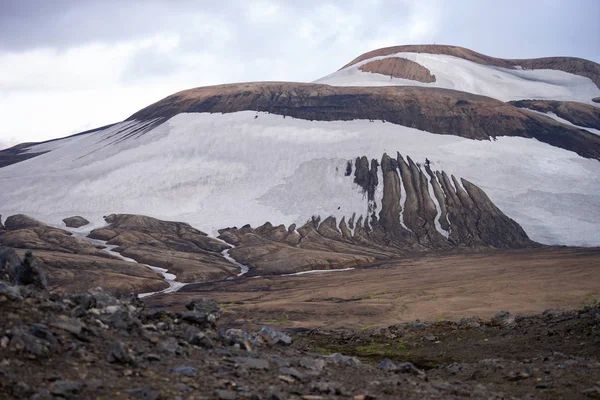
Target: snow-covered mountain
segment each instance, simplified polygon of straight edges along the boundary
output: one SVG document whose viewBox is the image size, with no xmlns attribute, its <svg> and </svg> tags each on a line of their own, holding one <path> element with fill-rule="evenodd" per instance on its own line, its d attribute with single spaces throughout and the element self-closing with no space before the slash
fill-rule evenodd
<svg viewBox="0 0 600 400">
<path fill-rule="evenodd" d="M 102 216 L 113 213 L 132 213 L 186 222 L 215 236 L 220 228 L 269 223 L 301 226 L 313 216 L 343 218 L 381 218 L 385 177 L 380 166 L 384 152 L 395 159 L 397 152 L 414 160 L 416 169 L 430 182 L 428 198 L 435 202 L 437 229 L 444 234 L 439 220 L 446 210 L 434 195 L 435 183 L 424 167 L 461 177 L 481 188 L 499 209 L 522 226 L 531 239 L 547 244 L 600 246 L 600 115 L 593 99 L 600 96 L 598 64 L 578 59 L 510 60 L 493 59 L 462 48 L 419 47 L 415 49 L 385 50 L 361 57 L 340 70 L 311 84 L 271 82 L 227 85 L 199 88 L 177 93 L 142 110 L 123 122 L 72 137 L 0 151 L 0 200 L 0 214 L 24 213 L 60 227 L 62 218 L 77 214 L 87 217 L 94 227 L 104 225 Z M 362 157 L 376 162 L 372 199 L 356 180 L 357 165 Z M 525 99 L 554 100 L 559 103 L 550 111 L 527 103 L 511 104 L 504 101 Z M 406 207 L 406 181 L 398 186 L 400 210 Z M 458 178 L 451 190 L 459 193 L 461 184 Z"/>
</svg>

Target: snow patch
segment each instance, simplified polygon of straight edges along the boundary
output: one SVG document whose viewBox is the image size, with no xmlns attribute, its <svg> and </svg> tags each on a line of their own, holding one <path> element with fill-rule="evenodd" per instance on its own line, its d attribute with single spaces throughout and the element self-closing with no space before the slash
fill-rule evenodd
<svg viewBox="0 0 600 400">
<path fill-rule="evenodd" d="M 591 79 L 562 71 L 549 69 L 541 69 L 529 70 L 504 68 L 484 65 L 449 55 L 403 52 L 391 55 L 376 57 L 365 60 L 315 81 L 315 83 L 327 84 L 335 86 L 408 86 L 437 87 L 457 90 L 492 97 L 503 101 L 533 99 L 571 100 L 590 104 L 594 104 L 591 99 L 600 96 L 600 90 Z M 436 78 L 436 82 L 426 83 L 407 79 L 395 78 L 376 73 L 364 72 L 359 69 L 362 65 L 373 61 L 395 57 L 413 61 L 427 68 Z"/>
</svg>

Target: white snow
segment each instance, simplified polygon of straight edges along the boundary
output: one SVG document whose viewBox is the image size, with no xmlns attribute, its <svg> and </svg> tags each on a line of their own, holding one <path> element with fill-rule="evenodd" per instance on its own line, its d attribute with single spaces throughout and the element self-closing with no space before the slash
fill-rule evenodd
<svg viewBox="0 0 600 400">
<path fill-rule="evenodd" d="M 431 176 L 428 180 L 428 185 L 427 187 L 430 198 L 432 199 L 436 209 L 436 216 L 434 220 L 435 226 L 437 231 L 441 234 L 447 239 L 449 238 L 449 232 L 442 228 L 441 223 L 440 225 L 440 220 L 442 213 L 441 207 L 439 202 L 435 194 L 432 182 L 431 181 Z"/>
<path fill-rule="evenodd" d="M 343 269 L 337 269 L 319 270 L 315 270 L 305 271 L 289 274 L 283 274 L 279 276 L 296 276 L 309 274 L 320 273 L 341 272 L 347 271 L 354 270 L 354 268 L 347 268 Z"/>
<path fill-rule="evenodd" d="M 315 83 L 327 84 L 335 86 L 413 86 L 436 87 L 458 90 L 495 98 L 503 101 L 529 99 L 571 100 L 596 105 L 590 99 L 600 96 L 600 90 L 589 78 L 557 70 L 544 69 L 528 70 L 503 68 L 483 65 L 460 58 L 447 55 L 402 52 L 391 55 L 372 58 L 353 65 L 317 80 Z M 436 81 L 431 83 L 424 83 L 412 80 L 395 78 L 381 74 L 360 71 L 359 67 L 373 61 L 392 57 L 404 58 L 415 62 L 427 68 L 436 77 Z"/>
<path fill-rule="evenodd" d="M 87 235 L 94 229 L 90 229 L 90 225 L 83 226 L 85 227 L 75 229 L 62 226 L 56 226 L 69 231 L 75 236 L 86 240 L 95 246 L 99 245 L 104 247 L 103 251 L 104 251 L 125 261 L 134 263 L 138 263 L 136 260 L 126 257 L 113 249 L 119 247 L 116 245 L 109 245 L 103 240 L 89 238 Z M 187 284 L 182 282 L 176 281 L 176 275 L 169 273 L 167 269 L 162 268 L 139 263 L 141 265 L 145 266 L 162 275 L 166 283 L 169 284 L 169 287 L 160 291 L 137 294 L 140 299 L 154 294 L 175 292 Z"/>
<path fill-rule="evenodd" d="M 405 205 L 407 197 L 407 193 L 402 178 L 400 169 L 398 167 L 398 171 L 399 177 L 401 190 L 400 203 L 401 209 L 399 217 L 399 221 L 402 227 L 411 232 L 414 233 L 410 228 L 408 228 L 404 221 L 404 216 Z"/>
<path fill-rule="evenodd" d="M 527 138 L 501 137 L 496 141 L 476 141 L 449 135 L 438 135 L 394 124 L 362 120 L 348 121 L 308 121 L 262 113 L 254 120 L 256 113 L 248 111 L 229 114 L 180 114 L 139 137 L 117 141 L 118 126 L 73 138 L 46 154 L 0 169 L 0 214 L 7 216 L 21 212 L 61 227 L 63 217 L 82 215 L 94 223 L 103 225 L 101 216 L 113 213 L 137 213 L 168 220 L 184 221 L 216 237 L 218 229 L 249 224 L 259 226 L 266 222 L 303 225 L 312 215 L 346 217 L 367 215 L 367 200 L 353 182 L 353 176 L 344 176 L 347 161 L 363 155 L 380 160 L 383 154 L 398 151 L 420 163 L 427 158 L 440 170 L 465 178 L 481 187 L 504 213 L 518 221 L 533 239 L 550 244 L 583 245 L 600 245 L 600 214 L 589 210 L 600 210 L 600 162 L 583 158 L 574 153 Z M 561 199 L 561 210 L 558 215 L 553 204 L 556 198 Z"/>
</svg>

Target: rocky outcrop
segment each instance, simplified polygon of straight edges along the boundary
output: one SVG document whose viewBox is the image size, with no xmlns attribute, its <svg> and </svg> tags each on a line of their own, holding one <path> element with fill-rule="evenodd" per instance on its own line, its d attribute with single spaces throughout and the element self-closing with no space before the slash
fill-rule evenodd
<svg viewBox="0 0 600 400">
<path fill-rule="evenodd" d="M 95 287 L 100 286 L 113 293 L 142 293 L 162 290 L 168 287 L 160 275 L 143 265 L 128 262 L 124 261 L 93 245 L 87 240 L 75 237 L 70 232 L 51 227 L 26 215 L 19 214 L 8 217 L 6 223 L 6 230 L 0 232 L 0 245 L 14 248 L 18 257 L 25 257 L 29 270 L 34 271 L 38 268 L 36 259 L 44 263 L 48 278 L 48 288 L 57 291 L 68 291 L 85 290 Z M 31 249 L 35 252 L 35 258 L 26 255 Z M 0 265 L 8 256 L 0 254 Z M 11 255 L 13 264 L 17 260 Z"/>
<path fill-rule="evenodd" d="M 236 246 L 230 253 L 236 260 L 250 266 L 252 275 L 265 275 L 298 272 L 314 269 L 337 269 L 366 265 L 382 259 L 401 256 L 414 252 L 445 251 L 455 249 L 507 248 L 514 249 L 537 246 L 517 223 L 501 212 L 481 189 L 469 181 L 431 169 L 428 160 L 423 166 L 398 154 L 393 158 L 385 153 L 380 161 L 362 156 L 355 159 L 354 177 L 346 174 L 365 193 L 368 203 L 367 215 L 352 215 L 349 219 L 343 218 L 339 222 L 331 215 L 323 220 L 317 216 L 312 218 L 302 227 L 265 224 L 257 228 L 248 226 L 220 230 L 220 238 Z M 383 186 L 383 196 L 380 201 L 373 196 L 379 185 Z M 379 167 L 383 177 L 382 183 L 377 180 Z"/>
<path fill-rule="evenodd" d="M 575 125 L 589 128 L 600 129 L 600 108 L 588 104 L 566 101 L 542 100 L 521 100 L 508 102 L 516 107 L 530 109 L 545 113 L 551 112 Z"/>
<path fill-rule="evenodd" d="M 26 152 L 27 148 L 37 143 L 31 143 L 22 143 L 7 149 L 0 150 L 0 168 L 32 158 L 42 154 L 45 152 L 40 152 L 34 153 Z"/>
<path fill-rule="evenodd" d="M 118 246 L 115 250 L 123 255 L 142 263 L 166 269 L 177 276 L 177 280 L 181 282 L 199 282 L 224 278 L 237 275 L 239 269 L 233 264 L 227 261 L 221 253 L 230 247 L 222 242 L 210 237 L 186 223 L 165 221 L 145 216 L 129 214 L 112 214 L 104 218 L 109 226 L 94 230 L 89 234 L 89 238 L 107 241 L 107 245 L 114 245 Z"/>
<path fill-rule="evenodd" d="M 41 290 L 46 290 L 48 284 L 46 275 L 44 271 L 44 267 L 43 262 L 29 251 L 25 255 L 23 262 L 13 249 L 6 247 L 0 246 L 0 281 L 6 281 L 13 285 L 20 285 L 25 286 L 30 285 Z"/>
<path fill-rule="evenodd" d="M 373 87 L 337 87 L 319 84 L 288 83 L 282 82 L 255 82 L 205 87 L 182 91 L 166 98 L 132 115 L 130 120 L 141 120 L 166 119 L 180 113 L 206 112 L 215 113 L 227 113 L 248 110 L 266 112 L 303 119 L 324 121 L 339 120 L 381 120 L 439 134 L 449 134 L 479 140 L 487 140 L 499 136 L 513 136 L 535 138 L 551 145 L 573 151 L 584 157 L 600 159 L 600 137 L 596 135 L 551 120 L 492 98 L 447 89 L 403 86 Z"/>
<path fill-rule="evenodd" d="M 436 80 L 435 76 L 425 67 L 413 61 L 401 58 L 386 58 L 369 62 L 360 66 L 359 69 L 364 72 L 376 73 L 388 76 L 392 78 L 399 78 L 413 80 L 425 83 L 435 82 Z"/>
<path fill-rule="evenodd" d="M 600 103 L 600 97 L 596 97 L 591 100 L 596 103 Z"/>
<path fill-rule="evenodd" d="M 63 253 L 87 255 L 103 258 L 113 258 L 111 255 L 97 248 L 84 239 L 74 237 L 71 232 L 49 226 L 44 223 L 23 214 L 18 214 L 7 217 L 6 224 L 6 230 L 0 232 L 0 244 L 6 246 L 16 248 L 53 251 Z"/>
<path fill-rule="evenodd" d="M 74 217 L 70 217 L 63 219 L 63 221 L 67 227 L 74 228 L 79 228 L 88 224 L 90 224 L 88 220 L 80 216 L 72 216 Z"/>
<path fill-rule="evenodd" d="M 591 61 L 583 59 L 571 57 L 551 57 L 532 59 L 505 59 L 492 57 L 464 48 L 458 46 L 438 45 L 405 45 L 403 46 L 394 46 L 375 50 L 362 54 L 340 69 L 343 69 L 365 60 L 376 57 L 386 56 L 402 52 L 410 52 L 448 55 L 465 59 L 479 64 L 514 69 L 518 66 L 527 69 L 554 69 L 590 78 L 600 89 L 600 65 Z"/>
</svg>

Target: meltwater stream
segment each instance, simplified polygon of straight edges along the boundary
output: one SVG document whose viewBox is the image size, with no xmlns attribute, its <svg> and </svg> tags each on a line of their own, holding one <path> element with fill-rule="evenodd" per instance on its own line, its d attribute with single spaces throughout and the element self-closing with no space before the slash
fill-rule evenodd
<svg viewBox="0 0 600 400">
<path fill-rule="evenodd" d="M 87 230 L 82 230 L 67 228 L 76 237 L 86 240 L 96 246 L 102 246 L 104 251 L 125 261 L 136 263 L 143 265 L 162 275 L 169 287 L 160 291 L 137 294 L 139 298 L 147 297 L 156 294 L 176 292 L 183 287 L 191 283 L 180 282 L 176 280 L 176 275 L 169 273 L 167 269 L 140 263 L 133 259 L 122 255 L 113 249 L 119 247 L 116 245 L 110 245 L 105 241 L 87 237 L 91 231 Z M 248 267 L 238 262 L 229 255 L 229 249 L 227 249 L 222 252 L 223 257 L 230 262 L 240 268 L 240 273 L 236 276 L 241 276 L 245 274 L 249 271 Z"/>
<path fill-rule="evenodd" d="M 145 266 L 162 275 L 169 287 L 163 290 L 154 292 L 150 292 L 138 294 L 139 299 L 156 294 L 170 293 L 175 292 L 187 285 L 198 283 L 207 283 L 207 281 L 187 283 L 176 281 L 176 275 L 169 273 L 167 269 L 140 263 L 133 259 L 124 256 L 113 249 L 120 246 L 107 244 L 107 241 L 100 240 L 87 237 L 91 231 L 71 228 L 66 228 L 76 237 L 86 240 L 95 246 L 100 246 L 104 247 L 102 250 L 125 261 L 139 264 Z M 213 238 L 231 247 L 222 251 L 221 254 L 226 260 L 238 267 L 240 271 L 237 277 L 243 276 L 249 272 L 249 267 L 235 260 L 228 252 L 235 247 L 221 239 Z M 289 274 L 283 274 L 280 276 L 296 276 L 308 274 L 319 273 L 340 272 L 353 270 L 355 268 L 347 268 L 343 269 L 313 270 L 300 272 Z M 255 276 L 252 278 L 260 278 L 263 276 Z M 231 276 L 228 280 L 234 279 Z"/>
</svg>

